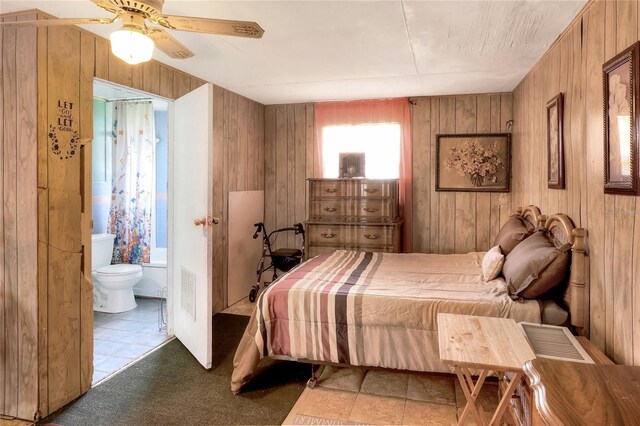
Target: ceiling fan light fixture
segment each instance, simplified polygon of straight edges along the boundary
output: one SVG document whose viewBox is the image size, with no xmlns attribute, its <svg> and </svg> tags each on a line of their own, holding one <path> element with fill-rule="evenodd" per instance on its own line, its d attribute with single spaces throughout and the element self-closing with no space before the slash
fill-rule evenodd
<svg viewBox="0 0 640 426">
<path fill-rule="evenodd" d="M 110 36 L 111 48 L 113 54 L 129 64 L 133 65 L 148 61 L 152 58 L 154 47 L 154 42 L 139 29 L 130 27 L 126 27 L 121 30 L 113 32 Z"/>
</svg>

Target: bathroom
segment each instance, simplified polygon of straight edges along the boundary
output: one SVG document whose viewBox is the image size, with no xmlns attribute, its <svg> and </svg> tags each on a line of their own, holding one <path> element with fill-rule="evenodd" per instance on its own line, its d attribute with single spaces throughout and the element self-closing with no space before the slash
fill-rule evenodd
<svg viewBox="0 0 640 426">
<path fill-rule="evenodd" d="M 144 93 L 96 80 L 94 84 L 94 137 L 92 149 L 93 226 L 92 247 L 92 261 L 94 292 L 94 365 L 93 386 L 106 379 L 167 340 L 166 320 L 167 261 L 168 117 L 169 101 Z"/>
</svg>

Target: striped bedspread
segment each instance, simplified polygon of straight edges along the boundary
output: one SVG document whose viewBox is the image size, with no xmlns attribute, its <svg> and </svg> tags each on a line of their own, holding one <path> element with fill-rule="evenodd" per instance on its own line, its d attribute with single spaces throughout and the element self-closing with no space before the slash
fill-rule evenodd
<svg viewBox="0 0 640 426">
<path fill-rule="evenodd" d="M 262 357 L 278 355 L 298 359 L 419 371 L 450 371 L 438 358 L 436 315 L 440 312 L 513 318 L 518 321 L 541 322 L 537 301 L 515 302 L 508 297 L 505 280 L 482 281 L 480 265 L 483 253 L 453 254 L 401 254 L 358 252 L 340 250 L 313 258 L 281 277 L 264 291 L 258 299 L 256 308 L 236 353 L 231 389 L 236 393 L 250 377 Z"/>
</svg>

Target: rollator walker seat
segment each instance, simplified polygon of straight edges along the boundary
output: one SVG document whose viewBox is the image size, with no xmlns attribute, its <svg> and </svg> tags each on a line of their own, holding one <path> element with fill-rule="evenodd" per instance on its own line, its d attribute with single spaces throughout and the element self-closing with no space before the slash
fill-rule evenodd
<svg viewBox="0 0 640 426">
<path fill-rule="evenodd" d="M 257 239 L 261 232 L 263 237 L 263 246 L 262 255 L 258 263 L 256 284 L 252 286 L 249 296 L 250 302 L 254 302 L 257 296 L 261 283 L 262 274 L 268 270 L 273 268 L 273 273 L 272 282 L 277 279 L 277 271 L 287 272 L 299 264 L 304 257 L 305 233 L 302 223 L 297 223 L 290 227 L 277 229 L 268 234 L 265 227 L 265 225 L 261 222 L 254 224 L 256 229 L 252 239 Z M 279 234 L 286 232 L 294 232 L 294 234 L 302 236 L 301 249 L 291 248 L 280 248 L 272 251 L 272 246 L 275 242 Z M 267 257 L 271 260 L 266 267 L 266 261 Z"/>
</svg>

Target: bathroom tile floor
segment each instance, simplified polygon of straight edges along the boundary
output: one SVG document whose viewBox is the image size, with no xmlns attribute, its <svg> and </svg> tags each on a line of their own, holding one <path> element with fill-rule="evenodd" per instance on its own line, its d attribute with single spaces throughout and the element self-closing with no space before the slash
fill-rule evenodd
<svg viewBox="0 0 640 426">
<path fill-rule="evenodd" d="M 155 299 L 136 298 L 137 307 L 131 311 L 115 314 L 94 312 L 94 365 L 93 384 L 95 384 L 153 349 L 168 339 L 166 329 L 159 330 L 158 323 L 159 301 Z"/>
</svg>

